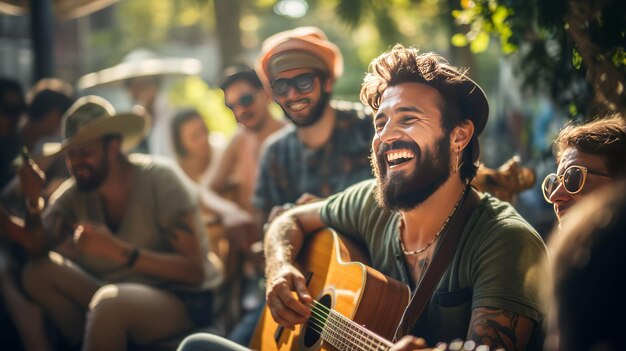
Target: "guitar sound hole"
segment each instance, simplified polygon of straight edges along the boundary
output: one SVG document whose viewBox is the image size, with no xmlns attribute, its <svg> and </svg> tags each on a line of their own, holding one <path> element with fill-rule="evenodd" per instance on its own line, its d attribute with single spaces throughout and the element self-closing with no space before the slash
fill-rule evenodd
<svg viewBox="0 0 626 351">
<path fill-rule="evenodd" d="M 321 297 L 318 302 L 313 305 L 311 318 L 306 324 L 303 340 L 304 346 L 308 348 L 313 346 L 319 341 L 321 332 L 326 322 L 327 317 L 330 310 L 332 301 L 331 296 L 327 294 Z"/>
</svg>

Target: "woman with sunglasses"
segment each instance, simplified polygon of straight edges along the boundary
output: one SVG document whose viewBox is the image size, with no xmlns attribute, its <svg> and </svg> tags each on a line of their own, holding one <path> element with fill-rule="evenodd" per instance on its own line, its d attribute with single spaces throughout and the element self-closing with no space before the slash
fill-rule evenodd
<svg viewBox="0 0 626 351">
<path fill-rule="evenodd" d="M 555 148 L 557 164 L 557 172 L 547 175 L 542 184 L 543 195 L 547 202 L 552 203 L 559 222 L 561 222 L 566 213 L 583 197 L 615 179 L 626 175 L 626 122 L 621 115 L 616 114 L 611 116 L 595 120 L 584 124 L 566 126 L 559 134 L 555 142 Z"/>
</svg>

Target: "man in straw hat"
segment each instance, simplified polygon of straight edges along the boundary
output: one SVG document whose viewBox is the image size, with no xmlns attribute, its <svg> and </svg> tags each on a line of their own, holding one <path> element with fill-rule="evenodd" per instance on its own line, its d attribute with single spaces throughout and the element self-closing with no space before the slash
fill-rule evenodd
<svg viewBox="0 0 626 351">
<path fill-rule="evenodd" d="M 300 27 L 295 29 L 278 33 L 265 40 L 257 64 L 256 71 L 266 87 L 270 89 L 274 99 L 281 107 L 292 124 L 268 139 L 261 160 L 257 185 L 252 204 L 261 211 L 266 220 L 274 207 L 296 202 L 306 192 L 318 197 L 325 197 L 361 180 L 371 177 L 368 158 L 372 131 L 362 105 L 347 103 L 331 106 L 330 102 L 333 86 L 343 72 L 343 60 L 339 49 L 329 41 L 324 33 L 316 27 Z"/>
<path fill-rule="evenodd" d="M 361 318 L 367 313 L 383 312 L 386 321 L 391 320 L 391 310 L 400 312 L 384 334 L 387 339 L 396 341 L 391 350 L 423 349 L 442 341 L 469 339 L 468 347 L 484 344 L 509 350 L 542 349 L 541 326 L 543 310 L 540 300 L 540 288 L 547 280 L 548 262 L 546 248 L 540 236 L 509 204 L 475 190 L 469 184 L 476 173 L 479 154 L 478 137 L 484 128 L 488 118 L 488 103 L 481 87 L 439 55 L 397 45 L 372 61 L 361 90 L 361 100 L 374 110 L 374 136 L 372 140 L 372 166 L 377 179 L 363 181 L 326 199 L 290 209 L 274 220 L 265 234 L 267 309 L 260 321 L 252 348 L 286 342 L 287 337 L 299 331 L 294 326 L 310 321 L 311 335 L 322 311 L 312 300 L 320 297 L 309 292 L 309 285 L 328 289 L 317 293 L 334 296 L 333 306 L 340 301 L 358 301 L 362 295 L 344 288 L 339 279 L 327 285 L 322 267 L 317 272 L 314 262 L 310 285 L 294 262 L 301 250 L 306 236 L 323 227 L 331 227 L 364 247 L 374 269 L 409 286 L 416 298 L 400 325 L 400 315 L 408 302 L 408 291 L 404 297 L 385 298 L 384 289 L 377 290 L 371 305 L 353 312 Z M 324 341 L 340 349 L 387 349 L 360 330 L 353 334 L 333 324 L 330 316 L 321 334 Z M 220 349 L 244 349 L 214 336 L 191 336 L 182 343 L 190 350 L 199 350 L 202 345 L 220 345 Z M 300 335 L 293 345 L 312 344 L 316 339 Z M 382 316 L 370 315 L 366 330 Z M 284 329 L 282 335 L 272 328 L 276 322 Z M 440 273 L 434 274 L 431 267 L 441 267 Z"/>
<path fill-rule="evenodd" d="M 133 113 L 117 114 L 107 100 L 94 96 L 80 98 L 65 114 L 62 128 L 63 140 L 62 149 L 72 176 L 52 197 L 44 212 L 40 193 L 44 177 L 32 160 L 20 169 L 20 176 L 27 199 L 28 213 L 23 227 L 4 215 L 0 216 L 3 231 L 26 248 L 32 257 L 23 273 L 23 285 L 30 297 L 41 306 L 70 345 L 83 344 L 83 350 L 124 350 L 130 344 L 144 345 L 179 334 L 211 321 L 212 289 L 220 283 L 221 271 L 208 254 L 207 242 L 193 195 L 178 170 L 169 163 L 141 155 L 127 157 L 122 151 L 133 146 L 141 136 L 145 120 Z"/>
</svg>

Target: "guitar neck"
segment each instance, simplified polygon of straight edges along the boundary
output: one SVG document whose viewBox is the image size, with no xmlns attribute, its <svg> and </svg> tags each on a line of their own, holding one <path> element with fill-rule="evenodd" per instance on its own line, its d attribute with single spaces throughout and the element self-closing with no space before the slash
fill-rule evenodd
<svg viewBox="0 0 626 351">
<path fill-rule="evenodd" d="M 392 343 L 380 336 L 368 330 L 333 310 L 321 312 L 321 316 L 325 317 L 325 321 L 322 327 L 321 334 L 322 339 L 338 349 L 343 350 L 356 350 L 381 351 L 388 350 L 392 347 Z"/>
<path fill-rule="evenodd" d="M 339 350 L 376 351 L 388 351 L 393 345 L 392 343 L 381 336 L 368 330 L 333 310 L 325 309 L 325 312 L 317 312 L 317 317 L 312 317 L 318 321 L 313 323 L 321 327 L 321 337 L 323 340 Z M 488 351 L 492 348 L 487 345 L 482 345 L 470 340 L 466 341 L 462 339 L 454 339 L 449 344 L 441 342 L 436 345 L 437 350 L 445 351 L 462 350 L 473 351 L 477 350 Z M 505 349 L 497 348 L 493 350 L 503 350 Z"/>
</svg>

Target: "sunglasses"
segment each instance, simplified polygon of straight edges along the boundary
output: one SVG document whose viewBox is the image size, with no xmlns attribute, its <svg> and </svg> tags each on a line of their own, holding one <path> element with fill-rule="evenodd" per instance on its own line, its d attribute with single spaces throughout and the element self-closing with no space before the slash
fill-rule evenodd
<svg viewBox="0 0 626 351">
<path fill-rule="evenodd" d="M 248 93 L 240 96 L 237 101 L 232 104 L 226 104 L 226 105 L 230 110 L 234 110 L 237 106 L 246 107 L 247 107 L 253 104 L 257 93 Z"/>
<path fill-rule="evenodd" d="M 544 198 L 548 203 L 552 203 L 550 197 L 557 188 L 559 184 L 563 184 L 563 187 L 568 193 L 573 195 L 578 193 L 583 189 L 586 179 L 587 174 L 592 174 L 607 177 L 612 177 L 609 175 L 604 173 L 596 172 L 589 170 L 586 167 L 574 165 L 566 169 L 561 176 L 554 173 L 547 175 L 542 184 L 542 190 Z"/>
<path fill-rule="evenodd" d="M 290 87 L 294 87 L 299 93 L 303 94 L 308 93 L 312 91 L 314 86 L 314 79 L 319 75 L 314 73 L 306 73 L 290 78 L 283 78 L 277 79 L 271 83 L 272 90 L 275 95 L 280 96 L 286 96 L 290 88 Z"/>
</svg>

